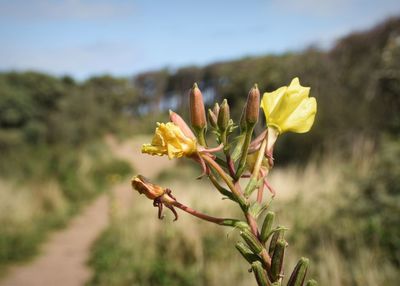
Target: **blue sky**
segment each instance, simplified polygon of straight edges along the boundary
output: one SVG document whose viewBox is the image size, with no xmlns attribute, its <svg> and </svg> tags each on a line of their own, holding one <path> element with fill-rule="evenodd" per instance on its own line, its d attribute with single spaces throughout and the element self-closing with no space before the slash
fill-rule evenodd
<svg viewBox="0 0 400 286">
<path fill-rule="evenodd" d="M 81 79 L 94 75 L 106 73 L 117 75 L 131 75 L 139 72 L 166 67 L 171 68 L 194 64 L 201 65 L 216 61 L 261 54 L 300 50 L 312 44 L 328 48 L 337 38 L 354 30 L 361 30 L 372 26 L 388 16 L 400 15 L 400 0 L 321 0 L 219 1 L 215 0 L 191 1 L 166 0 L 118 1 L 80 1 L 76 0 L 56 1 L 0 0 L 0 70 L 20 70 L 33 69 L 60 75 L 68 74 Z"/>
</svg>

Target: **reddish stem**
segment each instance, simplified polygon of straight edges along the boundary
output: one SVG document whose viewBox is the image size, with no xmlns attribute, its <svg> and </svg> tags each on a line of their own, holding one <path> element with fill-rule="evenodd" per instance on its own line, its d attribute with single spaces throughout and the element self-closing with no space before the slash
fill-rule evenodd
<svg viewBox="0 0 400 286">
<path fill-rule="evenodd" d="M 251 214 L 247 212 L 245 215 L 246 215 L 246 219 L 251 230 L 254 235 L 258 238 L 259 238 L 259 232 L 256 220 L 255 219 Z"/>
<path fill-rule="evenodd" d="M 227 164 L 229 173 L 231 177 L 235 179 L 236 174 L 235 169 L 234 163 L 229 153 L 227 153 L 226 156 Z"/>
<path fill-rule="evenodd" d="M 176 207 L 190 214 L 203 220 L 204 220 L 217 224 L 221 224 L 227 219 L 221 218 L 213 217 L 202 213 L 195 210 L 185 205 L 184 205 L 177 201 L 174 201 L 172 204 Z"/>
</svg>

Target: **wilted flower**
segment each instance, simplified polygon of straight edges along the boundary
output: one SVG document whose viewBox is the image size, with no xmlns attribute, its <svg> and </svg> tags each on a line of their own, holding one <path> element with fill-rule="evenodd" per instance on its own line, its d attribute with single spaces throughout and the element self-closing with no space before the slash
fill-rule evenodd
<svg viewBox="0 0 400 286">
<path fill-rule="evenodd" d="M 132 187 L 136 190 L 141 194 L 143 194 L 148 198 L 152 200 L 156 199 L 164 194 L 164 190 L 165 189 L 160 186 L 153 184 L 146 179 L 145 177 L 141 175 L 136 175 L 131 181 Z"/>
<path fill-rule="evenodd" d="M 264 93 L 261 104 L 262 109 L 263 109 L 268 127 L 272 127 L 276 129 L 279 134 L 290 131 L 297 133 L 304 133 L 309 131 L 313 124 L 315 116 L 317 110 L 317 106 L 315 98 L 309 96 L 310 88 L 301 86 L 298 78 L 294 78 L 288 87 L 284 86 L 270 93 Z"/>
<path fill-rule="evenodd" d="M 197 140 L 193 137 L 189 137 L 183 133 L 183 132 L 178 126 L 171 122 L 166 123 L 157 123 L 157 127 L 153 138 L 151 144 L 143 144 L 141 149 L 142 153 L 147 153 L 151 155 L 156 155 L 160 156 L 164 155 L 168 155 L 169 159 L 182 157 L 183 156 L 189 156 L 197 152 Z"/>
<path fill-rule="evenodd" d="M 178 218 L 178 214 L 174 208 L 174 204 L 176 203 L 176 198 L 172 194 L 171 190 L 152 183 L 142 175 L 137 175 L 132 179 L 131 183 L 133 188 L 139 192 L 140 194 L 144 194 L 149 199 L 153 200 L 153 206 L 158 208 L 158 216 L 161 220 L 163 217 L 162 213 L 163 209 L 163 206 L 165 206 L 171 210 L 175 216 L 175 220 L 179 219 Z"/>
</svg>

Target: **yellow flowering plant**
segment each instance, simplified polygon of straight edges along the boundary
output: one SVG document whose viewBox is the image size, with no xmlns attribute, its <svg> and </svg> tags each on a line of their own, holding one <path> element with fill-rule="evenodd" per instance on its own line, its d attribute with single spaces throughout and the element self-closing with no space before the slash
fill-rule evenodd
<svg viewBox="0 0 400 286">
<path fill-rule="evenodd" d="M 207 177 L 215 188 L 225 197 L 238 204 L 243 214 L 242 218 L 224 218 L 209 216 L 185 205 L 175 197 L 170 189 L 152 183 L 140 174 L 132 179 L 132 188 L 153 201 L 153 206 L 158 208 L 158 217 L 163 219 L 163 205 L 171 210 L 177 221 L 178 215 L 176 208 L 205 221 L 238 229 L 243 240 L 234 245 L 250 266 L 258 286 L 280 285 L 295 286 L 304 285 L 309 263 L 308 259 L 302 257 L 288 278 L 283 273 L 284 254 L 288 245 L 284 237 L 286 229 L 280 226 L 274 226 L 275 213 L 269 210 L 271 199 L 275 197 L 276 192 L 269 183 L 267 177 L 274 165 L 273 150 L 279 135 L 287 132 L 304 133 L 309 131 L 313 125 L 317 109 L 316 98 L 309 97 L 310 88 L 301 86 L 298 78 L 294 78 L 290 84 L 271 92 L 265 92 L 260 103 L 260 93 L 257 85 L 250 89 L 242 114 L 239 125 L 235 125 L 230 116 L 230 110 L 227 99 L 208 110 L 208 122 L 218 145 L 214 148 L 208 147 L 207 136 L 207 119 L 201 91 L 195 83 L 190 93 L 190 109 L 192 130 L 177 113 L 170 111 L 170 123 L 158 123 L 151 143 L 142 145 L 142 153 L 161 156 L 166 155 L 171 159 L 186 157 L 194 159 L 203 169 L 202 177 Z M 254 137 L 254 129 L 259 120 L 260 106 L 264 112 L 266 124 L 263 132 Z M 311 286 L 318 284 L 313 280 L 309 280 L 305 285 Z M 271 198 L 265 198 L 265 190 L 269 190 Z M 243 189 L 242 178 L 249 178 Z M 261 218 L 263 222 L 259 225 Z"/>
</svg>

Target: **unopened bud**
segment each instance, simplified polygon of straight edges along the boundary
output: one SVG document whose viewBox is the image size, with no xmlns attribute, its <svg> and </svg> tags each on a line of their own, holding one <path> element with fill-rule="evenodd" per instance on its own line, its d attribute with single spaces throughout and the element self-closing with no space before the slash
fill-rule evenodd
<svg viewBox="0 0 400 286">
<path fill-rule="evenodd" d="M 269 280 L 268 282 L 267 274 L 263 267 L 262 263 L 258 261 L 252 263 L 252 269 L 253 271 L 258 285 L 262 286 L 266 286 L 270 285 Z"/>
<path fill-rule="evenodd" d="M 205 110 L 202 93 L 201 92 L 196 83 L 195 83 L 190 91 L 190 106 L 191 124 L 194 129 L 199 130 L 205 129 L 207 125 L 206 120 Z"/>
<path fill-rule="evenodd" d="M 299 261 L 295 267 L 287 284 L 287 286 L 299 286 L 303 285 L 307 272 L 309 263 L 309 259 L 302 257 Z M 306 284 L 309 286 L 310 281 Z M 315 284 L 310 284 L 311 285 L 316 285 L 316 283 L 314 280 Z"/>
<path fill-rule="evenodd" d="M 219 103 L 218 105 L 217 101 L 214 105 L 213 110 L 213 112 L 218 119 L 220 108 Z"/>
<path fill-rule="evenodd" d="M 255 235 L 248 231 L 244 231 L 240 232 L 240 234 L 241 236 L 253 252 L 253 253 L 258 254 L 260 254 L 261 253 L 263 249 L 263 245 L 260 243 Z"/>
<path fill-rule="evenodd" d="M 246 260 L 247 261 L 251 264 L 252 263 L 255 261 L 259 260 L 259 257 L 255 254 L 242 242 L 237 242 L 235 246 L 236 248 Z"/>
<path fill-rule="evenodd" d="M 225 131 L 228 126 L 230 118 L 230 109 L 228 103 L 226 99 L 224 99 L 220 107 L 218 118 L 218 121 L 217 121 L 219 129 L 222 131 Z"/>
<path fill-rule="evenodd" d="M 171 110 L 169 110 L 169 113 L 171 122 L 172 122 L 179 127 L 186 136 L 190 138 L 195 138 L 195 136 L 192 131 L 180 115 L 176 113 Z"/>
<path fill-rule="evenodd" d="M 276 245 L 278 241 L 278 240 L 283 239 L 285 229 L 278 227 L 278 230 L 274 232 L 273 236 L 272 236 L 269 248 L 269 255 L 272 256 L 275 250 Z"/>
<path fill-rule="evenodd" d="M 210 124 L 213 128 L 217 128 L 217 117 L 211 109 L 208 109 L 208 120 Z"/>
<path fill-rule="evenodd" d="M 245 117 L 247 125 L 254 126 L 257 122 L 259 117 L 260 101 L 260 93 L 257 84 L 254 85 L 254 86 L 249 92 L 246 105 L 246 112 Z"/>
<path fill-rule="evenodd" d="M 272 281 L 276 281 L 280 278 L 282 270 L 284 256 L 286 245 L 287 247 L 287 242 L 281 239 L 277 243 L 271 261 L 271 277 Z"/>
<path fill-rule="evenodd" d="M 274 220 L 275 216 L 275 213 L 273 212 L 268 212 L 265 218 L 263 223 L 261 232 L 260 237 L 261 241 L 264 243 L 268 240 Z"/>
</svg>

